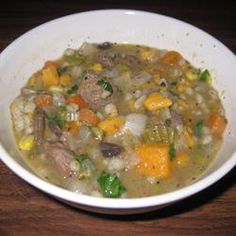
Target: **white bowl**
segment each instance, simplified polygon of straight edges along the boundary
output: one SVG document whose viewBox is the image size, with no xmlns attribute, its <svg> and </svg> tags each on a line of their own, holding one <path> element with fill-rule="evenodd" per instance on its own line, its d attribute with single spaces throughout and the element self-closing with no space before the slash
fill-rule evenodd
<svg viewBox="0 0 236 236">
<path fill-rule="evenodd" d="M 2 161 L 15 173 L 30 184 L 62 201 L 79 208 L 100 213 L 123 214 L 139 213 L 156 209 L 183 199 L 204 189 L 220 179 L 236 165 L 236 144 L 235 140 L 236 128 L 235 116 L 236 112 L 236 92 L 235 88 L 236 60 L 235 55 L 221 43 L 210 35 L 195 27 L 181 21 L 168 17 L 156 14 L 131 10 L 100 10 L 81 13 L 63 17 L 42 25 L 28 32 L 16 40 L 3 51 L 0 56 L 0 112 L 1 116 L 0 129 L 0 156 Z M 57 59 L 67 47 L 78 48 L 84 41 L 93 42 L 102 42 L 107 41 L 123 43 L 127 42 L 148 45 L 153 47 L 177 50 L 192 63 L 198 67 L 207 68 L 212 72 L 214 85 L 218 90 L 225 106 L 228 124 L 225 134 L 223 147 L 213 162 L 201 178 L 195 183 L 176 191 L 157 196 L 133 199 L 114 199 L 98 198 L 74 193 L 58 187 L 44 181 L 35 175 L 22 161 L 16 147 L 13 136 L 9 111 L 9 104 L 19 93 L 20 89 L 32 73 L 41 68 L 45 61 L 49 59 Z"/>
</svg>

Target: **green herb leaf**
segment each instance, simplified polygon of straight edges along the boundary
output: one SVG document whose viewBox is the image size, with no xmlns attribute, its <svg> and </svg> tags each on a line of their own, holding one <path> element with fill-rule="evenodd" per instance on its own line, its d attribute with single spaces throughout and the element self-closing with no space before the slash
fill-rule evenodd
<svg viewBox="0 0 236 236">
<path fill-rule="evenodd" d="M 175 152 L 176 154 L 175 148 L 173 143 L 171 143 L 169 147 L 169 154 L 170 160 L 174 160 L 173 159 L 175 156 Z"/>
<path fill-rule="evenodd" d="M 82 168 L 86 171 L 95 171 L 96 168 L 95 167 L 93 163 L 90 159 L 88 155 L 86 154 L 82 154 L 80 155 L 75 157 L 76 160 L 80 162 L 78 163 L 80 163 Z"/>
<path fill-rule="evenodd" d="M 67 94 L 71 95 L 72 94 L 76 93 L 78 89 L 78 85 L 74 84 L 76 85 L 74 85 L 70 88 L 67 90 Z"/>
<path fill-rule="evenodd" d="M 208 70 L 207 69 L 205 70 L 200 73 L 199 80 L 203 82 L 211 82 L 211 76 Z"/>
<path fill-rule="evenodd" d="M 100 186 L 103 196 L 111 198 L 117 198 L 121 196 L 121 195 L 125 190 L 125 189 L 122 185 L 117 175 L 116 174 L 112 174 L 104 172 L 103 171 L 97 180 Z"/>
<path fill-rule="evenodd" d="M 61 119 L 59 115 L 57 113 L 49 114 L 48 115 L 45 111 L 45 117 L 49 120 L 54 121 L 59 127 L 60 128 L 62 129 L 64 127 L 65 121 Z"/>
<path fill-rule="evenodd" d="M 102 79 L 98 81 L 97 84 L 98 85 L 105 90 L 111 93 L 112 94 L 113 93 L 113 89 L 110 83 L 103 79 Z"/>
<path fill-rule="evenodd" d="M 202 134 L 202 129 L 204 125 L 203 121 L 201 121 L 203 120 L 199 121 L 195 124 L 194 128 L 194 132 L 196 136 L 200 137 Z"/>
</svg>

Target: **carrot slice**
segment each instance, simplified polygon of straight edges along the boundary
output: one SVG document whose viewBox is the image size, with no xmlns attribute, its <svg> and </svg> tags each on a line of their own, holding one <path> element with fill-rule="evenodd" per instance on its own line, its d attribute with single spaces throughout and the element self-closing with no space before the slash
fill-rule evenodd
<svg viewBox="0 0 236 236">
<path fill-rule="evenodd" d="M 78 94 L 77 95 L 71 96 L 67 98 L 66 103 L 67 104 L 75 104 L 79 105 L 80 108 L 85 108 L 86 106 L 86 104 L 83 98 Z"/>
<path fill-rule="evenodd" d="M 91 110 L 86 108 L 82 108 L 79 113 L 80 121 L 84 122 L 89 125 L 92 126 L 96 126 L 100 121 L 100 120 L 96 114 Z"/>
<path fill-rule="evenodd" d="M 222 136 L 227 124 L 227 123 L 226 119 L 222 116 L 218 114 L 214 113 L 211 115 L 210 116 L 208 120 L 208 125 L 210 129 L 211 129 L 213 133 L 219 136 Z"/>
<path fill-rule="evenodd" d="M 44 108 L 42 107 L 50 106 L 52 104 L 53 100 L 51 95 L 48 95 L 45 94 L 41 95 L 37 95 L 35 98 L 35 102 L 37 107 Z"/>
</svg>

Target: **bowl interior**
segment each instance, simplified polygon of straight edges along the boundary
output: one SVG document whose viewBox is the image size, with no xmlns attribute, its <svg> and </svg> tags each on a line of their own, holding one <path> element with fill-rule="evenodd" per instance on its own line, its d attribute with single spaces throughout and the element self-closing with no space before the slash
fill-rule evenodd
<svg viewBox="0 0 236 236">
<path fill-rule="evenodd" d="M 202 178 L 208 176 L 218 169 L 231 158 L 236 162 L 234 153 L 236 149 L 236 143 L 233 141 L 236 133 L 236 124 L 234 115 L 236 110 L 235 76 L 236 72 L 236 62 L 235 55 L 216 39 L 204 32 L 190 25 L 168 17 L 150 13 L 128 10 L 103 10 L 76 14 L 61 18 L 40 26 L 30 31 L 16 40 L 5 50 L 0 54 L 0 69 L 1 73 L 0 82 L 0 113 L 2 113 L 0 127 L 0 138 L 2 147 L 11 155 L 7 156 L 0 152 L 1 158 L 5 162 L 12 157 L 21 165 L 28 169 L 21 160 L 14 141 L 11 125 L 9 106 L 11 102 L 19 93 L 20 89 L 32 73 L 41 68 L 46 60 L 55 59 L 62 55 L 63 51 L 68 47 L 77 48 L 85 41 L 92 42 L 97 42 L 112 41 L 110 42 L 141 44 L 159 48 L 172 49 L 178 51 L 193 64 L 198 67 L 209 69 L 213 76 L 213 83 L 219 92 L 226 110 L 226 115 L 228 119 L 228 126 L 226 132 L 223 146 L 217 157 L 205 173 Z"/>
</svg>

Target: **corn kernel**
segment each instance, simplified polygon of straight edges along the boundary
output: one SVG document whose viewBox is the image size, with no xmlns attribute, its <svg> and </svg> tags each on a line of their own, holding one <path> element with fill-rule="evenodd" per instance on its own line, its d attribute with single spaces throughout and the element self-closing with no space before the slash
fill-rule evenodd
<svg viewBox="0 0 236 236">
<path fill-rule="evenodd" d="M 101 72 L 103 69 L 102 65 L 100 63 L 96 63 L 92 65 L 92 67 L 91 65 L 89 69 L 97 73 Z"/>
<path fill-rule="evenodd" d="M 24 135 L 20 140 L 18 146 L 21 150 L 27 151 L 31 150 L 34 144 L 34 136 L 32 135 Z"/>
</svg>

